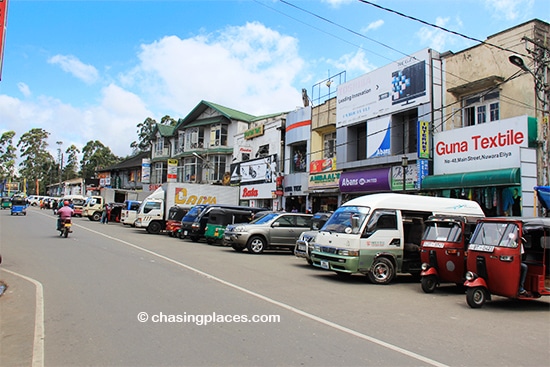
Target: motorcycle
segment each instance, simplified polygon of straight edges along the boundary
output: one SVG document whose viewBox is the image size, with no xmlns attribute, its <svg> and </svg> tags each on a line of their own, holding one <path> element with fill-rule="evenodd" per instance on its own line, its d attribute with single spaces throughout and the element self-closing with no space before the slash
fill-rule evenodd
<svg viewBox="0 0 550 367">
<path fill-rule="evenodd" d="M 67 238 L 69 233 L 73 232 L 72 231 L 71 228 L 72 224 L 71 219 L 63 219 L 61 224 L 61 228 L 59 229 L 60 233 L 60 237 L 62 237 Z"/>
</svg>

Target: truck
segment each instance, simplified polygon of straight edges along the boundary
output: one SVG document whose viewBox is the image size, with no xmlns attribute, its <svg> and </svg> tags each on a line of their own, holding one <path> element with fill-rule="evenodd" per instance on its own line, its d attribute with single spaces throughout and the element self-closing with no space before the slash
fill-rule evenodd
<svg viewBox="0 0 550 367">
<path fill-rule="evenodd" d="M 100 192 L 94 191 L 96 195 L 89 195 L 85 197 L 86 199 L 82 209 L 82 217 L 86 217 L 92 221 L 100 221 L 104 205 L 104 204 L 119 203 L 123 203 L 127 200 L 141 200 L 150 194 L 150 192 L 126 190 L 107 188 L 101 188 Z"/>
<path fill-rule="evenodd" d="M 169 211 L 171 207 L 178 206 L 189 209 L 196 205 L 203 204 L 225 204 L 238 205 L 239 199 L 239 188 L 234 186 L 228 186 L 201 184 L 177 183 L 165 183 L 150 195 L 144 199 L 138 211 L 135 223 L 135 227 L 140 228 L 145 228 L 148 233 L 153 234 L 158 234 L 166 229 L 166 222 L 169 217 Z"/>
</svg>

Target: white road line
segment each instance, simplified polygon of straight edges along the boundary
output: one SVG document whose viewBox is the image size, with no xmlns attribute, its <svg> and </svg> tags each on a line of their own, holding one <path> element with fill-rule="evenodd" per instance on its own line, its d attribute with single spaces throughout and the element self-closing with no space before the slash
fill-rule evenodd
<svg viewBox="0 0 550 367">
<path fill-rule="evenodd" d="M 444 364 L 413 352 L 364 334 L 322 318 L 273 299 L 224 280 L 195 268 L 150 250 L 138 246 L 128 242 L 82 226 L 83 229 L 121 243 L 133 248 L 157 257 L 171 263 L 189 270 L 215 281 L 250 295 L 257 298 L 318 322 L 325 325 L 357 337 L 399 353 L 433 366 L 440 367 L 450 367 Z"/>
<path fill-rule="evenodd" d="M 44 302 L 43 287 L 41 283 L 34 279 L 9 270 L 2 266 L 1 270 L 28 281 L 34 284 L 36 289 L 35 292 L 35 296 L 36 300 L 34 338 L 32 363 L 32 367 L 44 367 Z"/>
</svg>

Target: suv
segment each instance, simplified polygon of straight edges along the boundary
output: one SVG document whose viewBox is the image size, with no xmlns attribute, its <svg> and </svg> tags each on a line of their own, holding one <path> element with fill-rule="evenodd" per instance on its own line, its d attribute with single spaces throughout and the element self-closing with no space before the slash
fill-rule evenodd
<svg viewBox="0 0 550 367">
<path fill-rule="evenodd" d="M 240 252 L 247 248 L 250 253 L 259 254 L 269 248 L 283 248 L 293 250 L 297 240 L 302 232 L 309 230 L 310 228 L 313 215 L 309 214 L 278 212 L 270 212 L 262 216 L 247 224 L 240 224 L 228 225 L 225 230 L 223 243 L 227 246 L 231 246 L 234 250 Z"/>
</svg>

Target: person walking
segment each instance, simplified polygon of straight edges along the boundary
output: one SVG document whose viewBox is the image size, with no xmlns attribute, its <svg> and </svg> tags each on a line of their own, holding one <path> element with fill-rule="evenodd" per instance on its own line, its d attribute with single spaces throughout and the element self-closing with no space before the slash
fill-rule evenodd
<svg viewBox="0 0 550 367">
<path fill-rule="evenodd" d="M 103 210 L 102 212 L 102 216 L 100 222 L 100 223 L 104 224 L 108 224 L 108 220 L 109 210 L 108 204 L 104 204 Z"/>
</svg>

